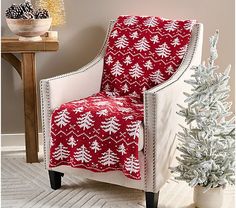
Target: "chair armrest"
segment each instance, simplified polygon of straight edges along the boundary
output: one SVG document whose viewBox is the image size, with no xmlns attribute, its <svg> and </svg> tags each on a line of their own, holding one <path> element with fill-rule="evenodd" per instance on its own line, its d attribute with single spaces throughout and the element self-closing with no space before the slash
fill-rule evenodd
<svg viewBox="0 0 236 208">
<path fill-rule="evenodd" d="M 103 68 L 103 57 L 100 56 L 93 60 L 92 62 L 78 70 L 74 72 L 65 74 L 55 77 L 47 79 L 41 80 L 41 87 L 40 89 L 41 97 L 43 97 L 42 102 L 44 102 L 48 99 L 50 106 L 50 110 L 54 110 L 57 107 L 66 102 L 72 101 L 72 100 L 84 98 L 89 96 L 100 91 L 101 80 L 102 76 Z"/>
<path fill-rule="evenodd" d="M 94 60 L 85 66 L 78 70 L 74 72 L 66 74 L 52 78 L 41 80 L 40 85 L 41 107 L 42 127 L 44 146 L 44 161 L 45 167 L 47 170 L 50 158 L 50 124 L 51 114 L 54 109 L 64 103 L 70 101 L 87 97 L 95 93 L 100 91 L 101 80 L 102 76 L 103 68 L 103 59 L 109 35 L 114 25 L 115 21 L 110 21 L 105 40 L 103 45 L 99 53 Z"/>
<path fill-rule="evenodd" d="M 152 192 L 158 192 L 170 175 L 169 167 L 174 154 L 176 144 L 175 146 L 176 135 L 180 129 L 179 124 L 183 123 L 183 119 L 175 113 L 179 110 L 177 104 L 184 104 L 185 98 L 183 92 L 189 92 L 191 88 L 184 80 L 189 79 L 193 71 L 191 67 L 200 63 L 201 59 L 203 28 L 202 24 L 196 24 L 193 29 L 191 40 L 184 58 L 177 72 L 168 80 L 162 84 L 144 92 L 144 103 L 145 109 L 144 118 L 145 140 L 144 148 L 145 162 L 145 191 Z"/>
<path fill-rule="evenodd" d="M 41 108 L 42 126 L 44 145 L 44 157 L 45 167 L 48 168 L 49 161 L 50 139 L 50 124 L 51 114 L 54 109 L 64 103 L 70 101 L 90 96 L 94 93 L 99 92 L 100 88 L 103 69 L 103 56 L 99 56 L 90 63 L 79 70 L 71 73 L 66 74 L 52 78 L 41 80 L 40 85 Z"/>
</svg>

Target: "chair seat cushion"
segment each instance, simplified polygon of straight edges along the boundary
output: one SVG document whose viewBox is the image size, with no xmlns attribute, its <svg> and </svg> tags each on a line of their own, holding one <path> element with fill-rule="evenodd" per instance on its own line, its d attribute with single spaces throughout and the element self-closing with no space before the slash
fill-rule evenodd
<svg viewBox="0 0 236 208">
<path fill-rule="evenodd" d="M 139 135 L 143 135 L 142 123 L 143 119 L 143 105 L 139 98 L 130 95 L 120 96 L 116 93 L 112 92 L 102 92 L 84 99 L 72 101 L 64 104 L 59 107 L 52 113 L 51 124 L 50 168 L 60 165 L 68 165 L 75 167 L 85 168 L 97 172 L 104 172 L 112 170 L 121 170 L 128 177 L 134 179 L 140 179 L 138 153 L 143 147 L 143 136 L 139 137 Z"/>
</svg>

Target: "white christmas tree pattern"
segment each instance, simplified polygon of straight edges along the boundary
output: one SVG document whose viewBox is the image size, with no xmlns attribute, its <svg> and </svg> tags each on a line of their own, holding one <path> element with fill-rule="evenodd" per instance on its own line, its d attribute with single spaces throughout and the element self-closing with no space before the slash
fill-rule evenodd
<svg viewBox="0 0 236 208">
<path fill-rule="evenodd" d="M 129 88 L 127 84 L 124 84 L 121 89 L 122 89 L 124 93 L 128 92 L 129 90 Z"/>
<path fill-rule="evenodd" d="M 87 112 L 81 115 L 81 117 L 77 118 L 77 122 L 78 126 L 84 130 L 87 129 L 91 128 L 94 124 L 93 125 L 94 121 L 93 119 L 92 121 L 93 116 L 90 111 L 88 112 Z"/>
<path fill-rule="evenodd" d="M 153 65 L 151 61 L 149 60 L 144 64 L 144 68 L 145 66 L 148 70 L 152 70 L 153 69 Z"/>
<path fill-rule="evenodd" d="M 78 107 L 73 110 L 75 113 L 76 114 L 79 112 L 83 112 L 84 108 L 85 107 Z"/>
<path fill-rule="evenodd" d="M 53 158 L 56 160 L 62 160 L 68 158 L 70 152 L 69 152 L 67 147 L 65 147 L 61 142 L 57 148 L 56 147 L 53 153 Z"/>
<path fill-rule="evenodd" d="M 137 22 L 137 18 L 134 16 L 129 16 L 131 17 L 127 17 L 124 21 L 124 24 L 128 26 L 133 25 L 135 25 Z"/>
<path fill-rule="evenodd" d="M 128 46 L 128 40 L 126 36 L 124 35 L 123 35 L 116 40 L 118 41 L 115 41 L 115 46 L 120 49 L 124 48 Z"/>
<path fill-rule="evenodd" d="M 131 124 L 127 125 L 128 128 L 126 129 L 129 135 L 135 139 L 135 137 L 138 137 L 139 135 L 139 133 L 141 121 L 132 121 Z"/>
<path fill-rule="evenodd" d="M 116 76 L 120 76 L 124 71 L 124 70 L 122 66 L 118 60 L 113 66 L 111 70 L 112 75 Z"/>
<path fill-rule="evenodd" d="M 127 154 L 126 153 L 126 149 L 123 143 L 120 145 L 119 146 L 117 151 L 121 153 L 121 155 Z"/>
<path fill-rule="evenodd" d="M 180 45 L 180 41 L 178 37 L 176 37 L 171 43 L 171 45 L 175 47 L 179 45 Z"/>
<path fill-rule="evenodd" d="M 186 30 L 187 30 L 191 31 L 193 26 L 195 23 L 196 22 L 190 21 L 189 21 L 185 23 L 184 28 Z"/>
<path fill-rule="evenodd" d="M 137 63 L 131 67 L 133 68 L 131 69 L 130 69 L 129 73 L 132 78 L 136 79 L 142 76 L 143 74 L 142 68 L 140 67 L 138 63 Z"/>
<path fill-rule="evenodd" d="M 135 173 L 139 172 L 140 166 L 139 167 L 139 162 L 132 153 L 131 156 L 125 160 L 125 168 L 128 172 L 129 171 L 130 174 L 134 172 Z"/>
<path fill-rule="evenodd" d="M 187 49 L 187 45 L 186 45 L 182 47 L 181 47 L 179 51 L 177 52 L 177 56 L 181 59 L 182 59 Z"/>
<path fill-rule="evenodd" d="M 155 35 L 150 39 L 154 44 L 159 42 L 159 38 L 158 35 Z"/>
<path fill-rule="evenodd" d="M 169 56 L 171 51 L 170 50 L 170 49 L 166 42 L 165 42 L 159 46 L 160 47 L 156 49 L 156 54 L 157 52 L 158 56 L 163 57 L 161 58 L 165 57 L 165 58 Z"/>
<path fill-rule="evenodd" d="M 94 150 L 95 154 L 96 152 L 101 150 L 99 143 L 98 143 L 96 139 L 95 141 L 93 141 L 91 145 L 91 149 Z"/>
<path fill-rule="evenodd" d="M 141 39 L 136 43 L 135 44 L 134 46 L 136 50 L 141 51 L 139 52 L 144 51 L 145 51 L 149 50 L 150 46 L 146 38 L 144 37 Z"/>
<path fill-rule="evenodd" d="M 67 109 L 63 109 L 65 110 L 59 111 L 57 116 L 55 116 L 55 120 L 54 120 L 57 126 L 61 127 L 60 128 L 67 125 L 70 121 L 71 117 L 70 118 L 69 113 Z"/>
<path fill-rule="evenodd" d="M 108 65 L 112 64 L 113 63 L 113 59 L 111 55 L 110 54 L 107 58 L 105 63 Z"/>
<path fill-rule="evenodd" d="M 171 21 L 165 25 L 164 28 L 166 31 L 175 31 L 178 27 L 178 23 L 175 21 Z"/>
<path fill-rule="evenodd" d="M 118 36 L 118 32 L 119 31 L 115 30 L 111 33 L 111 37 L 114 38 Z"/>
<path fill-rule="evenodd" d="M 107 116 L 108 114 L 108 110 L 107 109 L 103 109 L 103 110 L 98 111 L 96 114 L 100 116 Z"/>
<path fill-rule="evenodd" d="M 148 27 L 153 27 L 157 26 L 158 23 L 156 18 L 155 17 L 152 17 L 148 18 L 148 19 L 144 21 L 144 25 Z"/>
<path fill-rule="evenodd" d="M 99 158 L 99 162 L 103 165 L 106 166 L 110 166 L 116 164 L 119 160 L 119 159 L 115 153 L 110 149 L 109 149 L 105 152 L 101 154 L 103 155 Z"/>
<path fill-rule="evenodd" d="M 124 63 L 127 65 L 131 64 L 132 62 L 131 58 L 128 54 L 128 56 L 126 56 Z"/>
<path fill-rule="evenodd" d="M 74 154 L 74 158 L 78 161 L 81 161 L 83 163 L 87 163 L 91 161 L 92 159 L 92 157 L 89 151 L 85 146 L 86 145 L 82 145 L 79 149 L 78 147 L 77 150 Z"/>
<path fill-rule="evenodd" d="M 101 127 L 105 132 L 109 132 L 109 134 L 114 133 L 116 133 L 120 128 L 119 129 L 120 124 L 118 123 L 119 121 L 114 115 L 113 117 L 107 118 L 106 121 L 100 122 L 102 123 Z"/>
<path fill-rule="evenodd" d="M 134 39 L 133 40 L 137 38 L 138 38 L 139 35 L 137 31 L 133 32 L 130 36 L 130 38 Z"/>
<path fill-rule="evenodd" d="M 152 74 L 151 75 L 150 77 L 151 81 L 155 83 L 156 84 L 160 84 L 165 80 L 163 76 L 163 75 L 160 70 L 158 70 Z"/>
<path fill-rule="evenodd" d="M 107 83 L 104 88 L 105 91 L 110 91 L 110 85 Z"/>
<path fill-rule="evenodd" d="M 133 91 L 130 95 L 130 96 L 138 98 L 140 97 L 138 93 L 135 91 Z M 135 102 L 135 100 L 132 101 Z"/>
<path fill-rule="evenodd" d="M 72 135 L 68 140 L 67 144 L 71 146 L 73 149 L 74 145 L 75 147 L 77 143 L 74 137 Z"/>
<path fill-rule="evenodd" d="M 175 72 L 173 67 L 170 65 L 166 70 L 165 72 L 169 75 L 175 74 L 173 73 Z"/>
</svg>

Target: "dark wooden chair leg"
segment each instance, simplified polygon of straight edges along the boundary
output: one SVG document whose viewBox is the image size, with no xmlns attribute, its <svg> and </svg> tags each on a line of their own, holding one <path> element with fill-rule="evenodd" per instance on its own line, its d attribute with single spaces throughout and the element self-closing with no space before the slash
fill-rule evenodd
<svg viewBox="0 0 236 208">
<path fill-rule="evenodd" d="M 149 192 L 145 192 L 146 202 L 146 208 L 157 208 L 158 206 L 159 191 L 158 193 Z"/>
<path fill-rule="evenodd" d="M 61 186 L 61 177 L 62 177 L 65 175 L 62 173 L 50 170 L 47 172 L 49 172 L 49 176 L 51 188 L 55 190 L 60 188 Z"/>
</svg>

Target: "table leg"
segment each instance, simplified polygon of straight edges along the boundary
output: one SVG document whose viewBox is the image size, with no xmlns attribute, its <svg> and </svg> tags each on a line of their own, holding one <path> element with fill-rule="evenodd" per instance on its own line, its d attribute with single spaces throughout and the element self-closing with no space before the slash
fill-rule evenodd
<svg viewBox="0 0 236 208">
<path fill-rule="evenodd" d="M 26 154 L 26 162 L 29 163 L 38 162 L 38 121 L 37 114 L 38 116 L 37 109 L 37 95 L 36 86 L 35 65 L 35 53 L 23 53 L 22 56 L 22 76 L 24 92 L 24 105 L 25 127 L 25 132 Z"/>
</svg>

